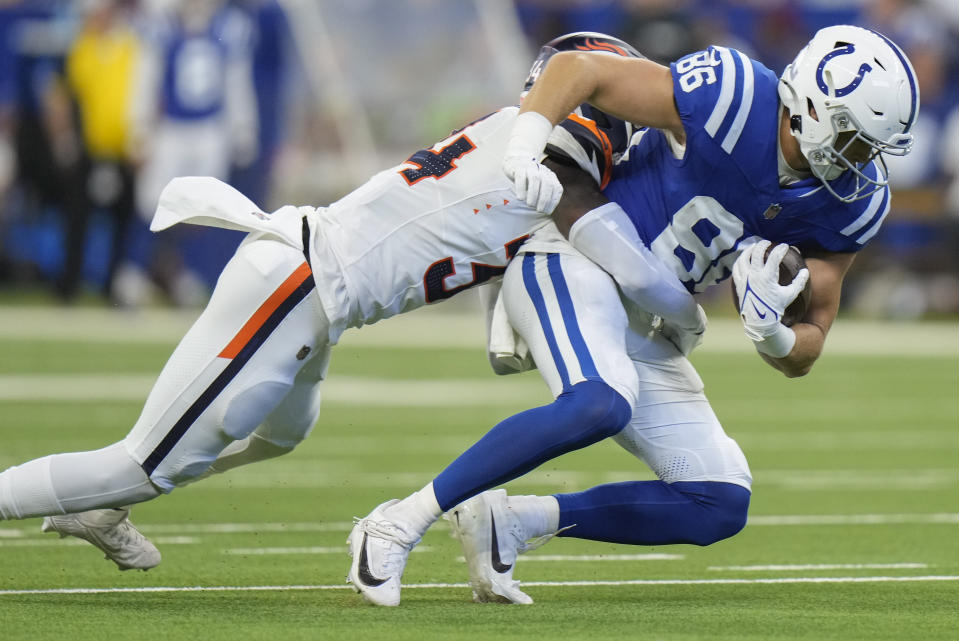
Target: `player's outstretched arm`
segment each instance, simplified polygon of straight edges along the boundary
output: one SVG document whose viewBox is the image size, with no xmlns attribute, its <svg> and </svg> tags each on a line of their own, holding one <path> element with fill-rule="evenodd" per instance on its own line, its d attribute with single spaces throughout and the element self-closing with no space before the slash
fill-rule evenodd
<svg viewBox="0 0 959 641">
<path fill-rule="evenodd" d="M 619 205 L 608 200 L 599 189 L 592 177 L 578 168 L 561 164 L 553 160 L 546 160 L 545 165 L 558 176 L 564 186 L 562 198 L 553 213 L 553 219 L 559 230 L 575 248 L 611 275 L 627 298 L 649 313 L 662 317 L 675 331 L 670 339 L 685 356 L 699 343 L 706 328 L 705 314 L 675 274 L 644 245 L 630 219 Z"/>
<path fill-rule="evenodd" d="M 811 298 L 808 310 L 802 321 L 792 326 L 796 339 L 792 349 L 785 356 L 778 358 L 759 352 L 765 361 L 788 377 L 798 377 L 807 374 L 822 352 L 826 336 L 838 312 L 840 300 L 842 282 L 846 273 L 854 260 L 855 254 L 843 253 L 824 253 L 820 254 L 807 254 L 805 258 L 811 284 Z"/>
<path fill-rule="evenodd" d="M 670 131 L 680 143 L 686 141 L 683 126 L 674 100 L 672 78 L 669 68 L 645 59 L 629 58 L 582 52 L 562 52 L 552 57 L 524 100 L 505 153 L 503 167 L 518 197 L 534 208 L 550 214 L 562 195 L 562 186 L 556 176 L 539 161 L 553 127 L 563 120 L 580 104 L 588 102 L 609 114 L 640 126 L 649 126 Z"/>
<path fill-rule="evenodd" d="M 628 58 L 588 52 L 562 52 L 553 56 L 523 101 L 520 113 L 538 112 L 555 126 L 583 102 L 588 102 L 608 114 L 640 126 L 648 126 L 670 131 L 679 141 L 684 141 L 684 129 L 674 100 L 672 75 L 669 68 L 646 59 Z"/>
</svg>

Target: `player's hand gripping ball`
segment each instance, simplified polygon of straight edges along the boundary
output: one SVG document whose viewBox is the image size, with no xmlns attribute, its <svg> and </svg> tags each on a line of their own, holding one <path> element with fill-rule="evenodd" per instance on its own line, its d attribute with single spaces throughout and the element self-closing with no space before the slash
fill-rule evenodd
<svg viewBox="0 0 959 641">
<path fill-rule="evenodd" d="M 786 287 L 793 282 L 801 270 L 806 269 L 806 264 L 800 250 L 790 245 L 779 265 L 779 271 L 778 284 Z M 804 318 L 809 307 L 811 299 L 811 283 L 808 279 L 805 285 L 795 298 L 784 310 L 780 322 L 787 327 L 791 326 L 800 321 Z M 737 289 L 736 279 L 733 279 L 732 289 L 733 301 L 738 313 L 741 313 L 742 298 Z M 764 252 L 763 258 L 764 262 L 768 259 L 771 252 L 779 243 L 769 243 Z"/>
</svg>

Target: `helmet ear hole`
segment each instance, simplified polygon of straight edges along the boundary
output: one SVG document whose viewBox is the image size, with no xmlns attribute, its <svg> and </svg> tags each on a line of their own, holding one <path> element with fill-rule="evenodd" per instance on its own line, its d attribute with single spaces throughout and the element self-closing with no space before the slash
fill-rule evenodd
<svg viewBox="0 0 959 641">
<path fill-rule="evenodd" d="M 812 102 L 812 100 L 807 97 L 807 108 L 808 114 L 811 118 L 817 122 L 819 122 L 818 114 Z"/>
</svg>

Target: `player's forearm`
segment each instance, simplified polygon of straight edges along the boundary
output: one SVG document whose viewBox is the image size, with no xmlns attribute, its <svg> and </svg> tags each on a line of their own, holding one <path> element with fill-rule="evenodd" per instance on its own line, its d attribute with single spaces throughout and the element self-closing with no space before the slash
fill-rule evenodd
<svg viewBox="0 0 959 641">
<path fill-rule="evenodd" d="M 539 77 L 521 104 L 520 113 L 535 112 L 545 116 L 554 126 L 562 121 L 580 104 L 587 101 L 595 91 L 596 75 L 590 72 L 594 62 L 588 56 L 571 53 L 561 53 L 552 57 Z"/>
<path fill-rule="evenodd" d="M 822 352 L 825 339 L 825 332 L 819 326 L 809 323 L 798 323 L 791 328 L 794 332 L 796 338 L 794 346 L 786 356 L 779 358 L 775 358 L 766 354 L 759 352 L 763 359 L 773 367 L 781 372 L 789 378 L 801 377 L 809 373 Z"/>
<path fill-rule="evenodd" d="M 612 276 L 625 296 L 650 314 L 657 315 L 684 330 L 699 333 L 705 330 L 697 303 L 675 274 L 666 267 L 659 258 L 646 248 L 628 217 L 618 204 L 609 202 L 588 212 L 573 224 L 568 235 L 569 243 Z"/>
<path fill-rule="evenodd" d="M 826 337 L 838 313 L 841 295 L 841 287 L 844 276 L 854 260 L 855 254 L 818 253 L 810 252 L 806 258 L 806 264 L 811 273 L 812 295 L 810 306 L 802 322 L 796 324 L 791 328 L 795 334 L 795 343 L 786 355 L 780 358 L 763 357 L 769 364 L 789 377 L 805 376 L 811 369 L 823 350 Z"/>
<path fill-rule="evenodd" d="M 547 159 L 545 163 L 560 179 L 564 187 L 563 196 L 552 217 L 558 229 L 578 251 L 597 264 L 613 277 L 626 297 L 650 314 L 657 315 L 684 330 L 697 333 L 704 330 L 698 304 L 679 279 L 659 258 L 646 248 L 624 210 L 618 205 L 609 201 L 592 178 L 582 170 Z"/>
<path fill-rule="evenodd" d="M 648 126 L 671 131 L 681 139 L 684 135 L 682 124 L 674 101 L 672 76 L 669 68 L 646 59 L 624 58 L 595 53 L 563 52 L 552 57 L 543 72 L 523 101 L 521 112 L 537 112 L 556 125 L 581 104 L 587 102 L 610 115 L 640 126 Z"/>
<path fill-rule="evenodd" d="M 517 180 L 515 188 L 521 199 L 526 197 L 525 184 L 529 182 L 535 185 L 542 179 L 533 176 L 526 178 L 526 171 L 510 166 L 511 159 L 516 158 L 538 162 L 554 127 L 563 120 L 579 105 L 593 94 L 595 78 L 587 71 L 593 64 L 583 56 L 558 54 L 550 60 L 542 74 L 524 99 L 506 149 L 504 170 L 509 177 Z M 530 199 L 527 204 L 538 207 L 542 204 Z"/>
</svg>

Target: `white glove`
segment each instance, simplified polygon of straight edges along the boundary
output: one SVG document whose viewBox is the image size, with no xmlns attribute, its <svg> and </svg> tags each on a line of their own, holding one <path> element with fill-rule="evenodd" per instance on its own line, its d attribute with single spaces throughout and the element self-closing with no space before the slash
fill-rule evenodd
<svg viewBox="0 0 959 641">
<path fill-rule="evenodd" d="M 524 157 L 514 156 L 504 159 L 503 166 L 504 173 L 513 181 L 513 189 L 518 198 L 525 201 L 528 206 L 549 215 L 555 209 L 563 193 L 563 187 L 554 172 L 534 159 Z"/>
<path fill-rule="evenodd" d="M 661 329 L 662 335 L 673 344 L 683 356 L 689 356 L 693 350 L 702 343 L 703 336 L 707 328 L 707 317 L 702 307 L 697 304 L 697 310 L 699 322 L 699 327 L 695 328 L 681 328 L 676 324 L 663 321 Z"/>
<path fill-rule="evenodd" d="M 787 356 L 795 343 L 795 333 L 780 322 L 786 307 L 793 302 L 803 289 L 809 277 L 808 269 L 801 270 L 789 285 L 779 285 L 780 263 L 790 247 L 783 243 L 773 248 L 765 262 L 763 257 L 771 243 L 767 240 L 762 240 L 743 251 L 734 264 L 732 274 L 739 299 L 739 311 L 746 335 L 755 343 L 758 350 L 775 358 Z"/>
<path fill-rule="evenodd" d="M 553 126 L 547 118 L 537 112 L 530 111 L 519 115 L 511 133 L 503 163 L 503 171 L 513 183 L 513 189 L 517 196 L 530 207 L 548 214 L 552 213 L 561 198 L 563 190 L 561 183 L 553 172 L 539 162 Z"/>
</svg>

